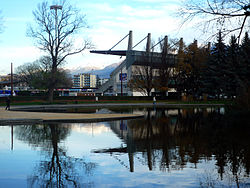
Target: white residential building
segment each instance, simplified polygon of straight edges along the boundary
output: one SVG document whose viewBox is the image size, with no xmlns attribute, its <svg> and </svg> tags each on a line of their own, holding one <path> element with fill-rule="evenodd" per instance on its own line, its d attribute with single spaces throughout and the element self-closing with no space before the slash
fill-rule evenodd
<svg viewBox="0 0 250 188">
<path fill-rule="evenodd" d="M 93 74 L 87 73 L 83 73 L 75 75 L 73 77 L 73 87 L 76 88 L 96 88 L 97 84 L 97 76 Z"/>
</svg>

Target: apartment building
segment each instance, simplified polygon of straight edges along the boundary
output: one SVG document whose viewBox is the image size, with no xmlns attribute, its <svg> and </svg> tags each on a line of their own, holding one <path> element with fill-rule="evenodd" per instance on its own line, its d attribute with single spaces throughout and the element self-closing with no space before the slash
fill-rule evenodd
<svg viewBox="0 0 250 188">
<path fill-rule="evenodd" d="M 89 73 L 83 73 L 75 75 L 73 77 L 73 87 L 76 88 L 87 88 L 87 87 L 91 88 L 95 88 L 97 85 L 97 76 Z"/>
</svg>

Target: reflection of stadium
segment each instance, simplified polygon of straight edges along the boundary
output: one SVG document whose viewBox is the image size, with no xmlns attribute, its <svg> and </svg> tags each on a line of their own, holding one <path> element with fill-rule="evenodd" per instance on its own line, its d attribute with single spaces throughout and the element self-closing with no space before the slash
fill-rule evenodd
<svg viewBox="0 0 250 188">
<path fill-rule="evenodd" d="M 81 133 L 85 133 L 89 134 L 94 135 L 100 134 L 106 132 L 110 132 L 110 128 L 106 125 L 105 124 L 97 123 L 80 124 L 80 125 L 79 127 L 79 123 L 75 124 L 71 124 L 72 129 L 77 132 Z"/>
<path fill-rule="evenodd" d="M 118 161 L 123 166 L 134 172 L 140 165 L 145 166 L 150 170 L 158 169 L 161 171 L 168 171 L 184 169 L 188 163 L 195 167 L 202 160 L 214 160 L 221 178 L 226 173 L 226 169 L 232 171 L 227 173 L 237 174 L 240 176 L 249 174 L 249 171 L 244 173 L 239 172 L 240 168 L 250 169 L 249 162 L 250 151 L 246 145 L 249 141 L 249 131 L 243 131 L 233 125 L 231 120 L 226 121 L 223 115 L 223 111 L 219 108 L 208 108 L 197 109 L 189 108 L 191 109 L 180 110 L 162 109 L 148 110 L 145 120 L 133 120 L 109 122 L 111 129 L 127 145 L 116 148 L 106 148 L 94 151 L 96 153 L 106 153 Z M 241 152 L 242 156 L 237 155 Z"/>
<path fill-rule="evenodd" d="M 137 160 L 143 161 L 143 159 L 139 159 L 139 157 L 134 155 L 139 152 L 146 153 L 147 162 L 149 170 L 152 170 L 153 168 L 152 154 L 153 150 L 160 150 L 164 147 L 164 143 L 162 141 L 162 127 L 157 125 L 158 120 L 162 123 L 168 123 L 169 128 L 172 133 L 174 132 L 175 126 L 177 122 L 178 110 L 170 110 L 172 109 L 166 110 L 166 109 L 162 111 L 147 111 L 147 119 L 143 120 L 125 120 L 119 121 L 109 122 L 111 128 L 114 133 L 126 143 L 127 147 L 113 148 L 99 150 L 93 151 L 96 153 L 109 153 L 114 156 L 116 156 L 112 154 L 118 153 L 122 153 L 124 154 L 128 153 L 129 163 L 129 168 L 132 173 L 134 170 L 134 158 L 136 157 Z M 163 114 L 167 115 L 169 110 L 170 118 L 167 117 L 159 119 L 158 116 Z"/>
</svg>

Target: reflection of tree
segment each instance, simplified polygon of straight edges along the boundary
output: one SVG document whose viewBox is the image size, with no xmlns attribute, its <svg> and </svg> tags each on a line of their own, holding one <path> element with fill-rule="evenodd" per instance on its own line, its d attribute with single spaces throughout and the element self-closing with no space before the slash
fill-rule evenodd
<svg viewBox="0 0 250 188">
<path fill-rule="evenodd" d="M 53 148 L 53 144 L 55 144 L 55 141 L 59 142 L 63 140 L 68 136 L 70 132 L 70 128 L 62 125 L 58 126 L 55 124 L 53 125 L 35 125 L 19 126 L 15 131 L 17 138 L 22 141 L 26 142 L 31 145 L 37 147 L 41 147 L 47 150 L 52 150 Z"/>
<path fill-rule="evenodd" d="M 64 187 L 70 186 L 79 187 L 82 173 L 83 171 L 86 175 L 90 175 L 96 166 L 96 164 L 91 162 L 87 163 L 81 158 L 76 158 L 68 156 L 65 149 L 59 145 L 61 141 L 65 139 L 70 133 L 70 128 L 66 126 L 60 125 L 51 124 L 49 125 L 20 126 L 16 130 L 16 134 L 19 139 L 33 145 L 41 147 L 43 151 L 46 155 L 45 160 L 40 162 L 32 176 L 30 176 L 28 180 L 30 184 L 30 187 Z"/>
<path fill-rule="evenodd" d="M 156 114 L 152 117 L 149 110 L 147 113 L 147 117 L 144 121 L 132 120 L 128 122 L 128 126 L 133 136 L 132 143 L 137 150 L 133 152 L 142 152 L 142 156 L 144 159 L 144 163 L 148 165 L 150 170 L 156 168 L 158 163 L 160 171 L 166 171 L 183 169 L 187 163 L 191 163 L 196 167 L 200 160 L 209 160 L 213 159 L 216 161 L 217 171 L 220 175 L 221 179 L 225 179 L 225 174 L 230 174 L 236 185 L 240 185 L 243 181 L 245 177 L 249 177 L 250 161 L 250 149 L 248 145 L 250 141 L 250 128 L 248 125 L 248 117 L 225 115 L 218 114 L 219 110 L 212 110 L 212 112 L 208 113 L 207 109 L 181 109 L 177 115 L 166 115 L 166 109 L 156 109 Z"/>
<path fill-rule="evenodd" d="M 152 151 L 152 145 L 150 141 L 150 139 L 153 135 L 152 124 L 150 120 L 150 111 L 148 108 L 147 113 L 147 132 L 146 136 L 147 134 L 146 139 L 146 151 L 147 155 L 148 163 L 149 170 L 152 170 L 153 169 L 152 165 L 153 167 L 152 156 L 154 160 L 154 157 Z"/>
</svg>

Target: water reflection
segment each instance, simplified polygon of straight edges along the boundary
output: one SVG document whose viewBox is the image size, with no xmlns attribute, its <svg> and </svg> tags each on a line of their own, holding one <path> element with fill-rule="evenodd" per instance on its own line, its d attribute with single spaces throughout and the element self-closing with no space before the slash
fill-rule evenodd
<svg viewBox="0 0 250 188">
<path fill-rule="evenodd" d="M 126 143 L 126 147 L 122 146 L 117 148 L 105 148 L 92 151 L 98 153 L 108 153 L 113 156 L 124 153 L 128 153 L 129 169 L 132 172 L 136 171 L 134 163 L 135 159 L 141 161 L 141 164 L 146 164 L 149 170 L 159 170 L 163 172 L 167 171 L 169 172 L 189 168 L 187 164 L 193 164 L 193 168 L 197 168 L 197 165 L 205 161 L 215 161 L 215 167 L 221 181 L 228 179 L 234 182 L 234 186 L 240 187 L 242 185 L 249 186 L 250 154 L 250 130 L 248 116 L 235 116 L 231 114 L 224 114 L 224 110 L 220 109 L 191 109 L 178 109 L 174 110 L 161 108 L 163 109 L 146 109 L 146 115 L 144 120 L 134 120 L 114 122 L 110 122 L 111 129 Z M 208 183 L 207 178 L 201 178 L 200 186 Z M 212 176 L 216 180 L 216 173 Z"/>
<path fill-rule="evenodd" d="M 9 127 L 11 144 L 13 149 L 13 133 L 15 143 L 22 142 L 39 152 L 39 157 L 35 159 L 37 165 L 30 165 L 33 172 L 27 171 L 28 187 L 99 187 L 123 185 L 127 187 L 131 186 L 144 187 L 169 185 L 179 187 L 246 187 L 250 185 L 249 175 L 250 171 L 250 131 L 248 115 L 236 115 L 220 108 L 179 109 L 153 108 L 143 108 L 139 109 L 132 109 L 130 113 L 145 112 L 145 118 L 139 119 L 97 123 L 53 124 L 17 126 Z M 15 149 L 10 152 L 15 153 Z"/>
<path fill-rule="evenodd" d="M 87 162 L 82 158 L 77 158 L 67 155 L 67 150 L 63 146 L 63 141 L 70 133 L 71 129 L 72 128 L 68 125 L 47 124 L 49 125 L 40 125 L 24 126 L 20 126 L 15 129 L 15 134 L 18 139 L 23 141 L 29 144 L 33 147 L 37 147 L 41 148 L 43 158 L 40 162 L 34 169 L 33 173 L 28 177 L 28 181 L 29 187 L 80 187 L 81 182 L 85 178 L 82 176 L 90 176 L 93 172 L 96 167 L 96 164 L 91 162 Z M 93 182 L 88 182 L 88 178 L 86 181 L 88 185 L 93 184 Z"/>
</svg>

